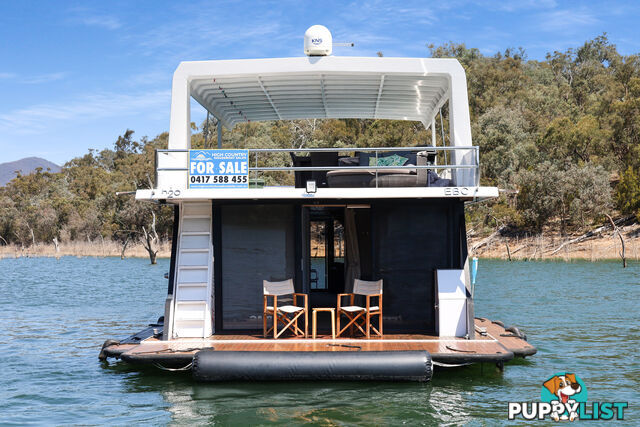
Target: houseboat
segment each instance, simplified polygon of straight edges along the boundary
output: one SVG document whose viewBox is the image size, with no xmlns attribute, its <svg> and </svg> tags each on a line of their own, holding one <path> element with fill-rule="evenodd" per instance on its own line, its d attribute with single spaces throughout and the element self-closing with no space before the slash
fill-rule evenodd
<svg viewBox="0 0 640 427">
<path fill-rule="evenodd" d="M 169 142 L 167 149 L 157 150 L 155 188 L 136 191 L 137 201 L 173 205 L 175 216 L 166 308 L 158 322 L 122 341 L 107 340 L 99 356 L 174 370 L 192 370 L 195 378 L 202 381 L 323 379 L 362 380 L 430 380 L 433 366 L 451 367 L 479 363 L 502 365 L 515 357 L 533 356 L 536 350 L 519 330 L 475 315 L 464 214 L 465 205 L 497 197 L 499 189 L 480 185 L 479 150 L 472 142 L 465 70 L 456 59 L 332 56 L 331 34 L 323 27 L 314 26 L 305 33 L 305 56 L 292 58 L 181 62 L 173 76 Z M 218 149 L 191 149 L 191 99 L 229 130 L 239 123 L 303 119 L 383 119 L 421 122 L 432 138 L 417 147 L 334 148 L 222 149 L 218 132 Z M 295 185 L 264 185 L 264 175 L 275 172 L 293 174 Z M 436 122 L 447 128 L 447 135 L 436 134 Z"/>
</svg>

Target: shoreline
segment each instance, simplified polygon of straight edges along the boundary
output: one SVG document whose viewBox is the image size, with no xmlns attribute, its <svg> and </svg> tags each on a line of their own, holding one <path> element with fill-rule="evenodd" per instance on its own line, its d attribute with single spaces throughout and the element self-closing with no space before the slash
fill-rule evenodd
<svg viewBox="0 0 640 427">
<path fill-rule="evenodd" d="M 580 260 L 594 261 L 607 260 L 616 260 L 621 261 L 622 245 L 619 237 L 609 230 L 586 238 L 578 242 L 572 243 L 570 242 L 584 235 L 579 234 L 564 236 L 551 232 L 523 237 L 492 236 L 486 237 L 475 236 L 468 238 L 469 255 L 487 259 L 536 260 L 559 260 L 563 261 Z M 633 224 L 625 227 L 620 227 L 620 231 L 624 241 L 626 261 L 640 261 L 640 224 Z"/>
<path fill-rule="evenodd" d="M 80 258 L 85 257 L 116 257 L 120 258 L 122 254 L 122 245 L 117 242 L 104 240 L 91 242 L 81 241 L 64 242 L 60 243 L 57 251 L 54 243 L 38 243 L 34 246 L 26 247 L 22 247 L 18 245 L 10 245 L 0 246 L 0 259 L 7 258 L 36 257 L 41 257 L 56 258 L 64 256 L 72 256 Z M 148 253 L 140 243 L 128 244 L 123 258 L 149 258 Z M 158 246 L 157 258 L 170 258 L 171 254 L 171 243 L 162 241 Z"/>
<path fill-rule="evenodd" d="M 486 236 L 468 236 L 469 255 L 483 259 L 542 260 L 558 260 L 562 261 L 583 260 L 591 261 L 610 260 L 621 260 L 620 254 L 622 248 L 620 239 L 609 231 L 588 238 L 576 243 L 566 244 L 578 235 L 562 236 L 556 233 L 549 233 L 524 237 Z M 64 256 L 87 257 L 121 257 L 122 245 L 118 242 L 103 240 L 90 242 L 84 241 L 61 242 L 57 250 L 53 243 L 39 243 L 34 246 L 24 247 L 17 245 L 0 245 L 0 258 L 43 257 L 60 257 Z M 640 224 L 634 224 L 626 227 L 620 227 L 625 243 L 625 253 L 627 261 L 640 261 Z M 148 253 L 140 243 L 127 245 L 124 258 L 149 258 Z M 163 241 L 158 246 L 157 258 L 171 258 L 171 242 Z"/>
</svg>

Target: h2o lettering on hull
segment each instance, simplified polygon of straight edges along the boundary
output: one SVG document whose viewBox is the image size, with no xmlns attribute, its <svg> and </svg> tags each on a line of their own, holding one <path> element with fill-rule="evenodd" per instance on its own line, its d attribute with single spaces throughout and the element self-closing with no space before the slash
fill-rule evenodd
<svg viewBox="0 0 640 427">
<path fill-rule="evenodd" d="M 174 197 L 179 197 L 181 193 L 182 192 L 178 189 L 174 190 L 172 189 L 168 189 L 170 190 L 163 189 L 161 192 L 162 196 L 163 196 L 166 198 L 170 199 Z"/>
</svg>

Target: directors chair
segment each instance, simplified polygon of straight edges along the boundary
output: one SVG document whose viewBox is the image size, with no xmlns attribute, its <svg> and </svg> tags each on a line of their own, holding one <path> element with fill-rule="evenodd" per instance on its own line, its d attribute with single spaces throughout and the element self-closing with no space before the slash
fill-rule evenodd
<svg viewBox="0 0 640 427">
<path fill-rule="evenodd" d="M 308 337 L 308 314 L 307 295 L 302 293 L 295 293 L 294 287 L 292 278 L 287 280 L 278 282 L 270 282 L 263 279 L 263 334 L 265 338 L 273 330 L 273 338 L 276 339 L 289 329 L 297 336 Z M 278 297 L 288 295 L 293 295 L 293 305 L 278 305 Z M 303 332 L 298 325 L 298 319 L 304 314 L 305 328 Z M 273 316 L 273 324 L 269 329 L 267 326 L 267 316 Z M 298 306 L 298 297 L 302 297 L 304 301 L 303 306 Z M 273 302 L 271 306 L 268 301 L 271 296 Z M 279 332 L 278 330 L 278 323 L 283 325 Z"/>
<path fill-rule="evenodd" d="M 373 281 L 367 281 L 355 279 L 353 293 L 338 294 L 337 301 L 337 332 L 336 336 L 339 337 L 347 328 L 351 328 L 352 333 L 354 326 L 360 330 L 367 338 L 370 338 L 371 330 L 377 335 L 383 337 L 382 302 L 382 296 L 383 280 Z M 354 305 L 356 295 L 364 296 L 366 300 L 365 307 Z M 341 315 L 345 315 L 349 320 L 346 326 L 340 327 Z M 378 316 L 378 329 L 371 324 L 371 317 Z M 345 297 L 349 297 L 349 305 L 343 306 L 341 300 Z M 372 302 L 373 298 L 377 298 L 377 302 Z"/>
</svg>

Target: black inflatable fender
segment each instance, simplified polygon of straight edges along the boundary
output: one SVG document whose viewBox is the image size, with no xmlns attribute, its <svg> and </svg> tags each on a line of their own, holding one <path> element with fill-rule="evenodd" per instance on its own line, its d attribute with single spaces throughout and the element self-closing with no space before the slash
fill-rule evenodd
<svg viewBox="0 0 640 427">
<path fill-rule="evenodd" d="M 194 355 L 192 370 L 194 379 L 201 381 L 264 381 L 319 380 L 341 380 L 362 381 L 366 380 L 383 381 L 428 381 L 432 378 L 433 366 L 430 354 L 426 351 L 320 351 L 316 352 L 284 351 L 263 352 L 257 351 L 227 351 L 201 350 Z"/>
</svg>

